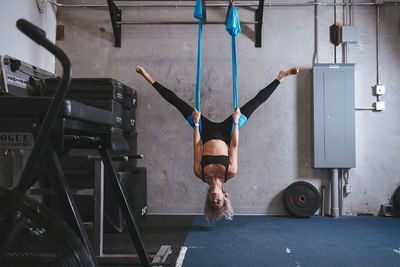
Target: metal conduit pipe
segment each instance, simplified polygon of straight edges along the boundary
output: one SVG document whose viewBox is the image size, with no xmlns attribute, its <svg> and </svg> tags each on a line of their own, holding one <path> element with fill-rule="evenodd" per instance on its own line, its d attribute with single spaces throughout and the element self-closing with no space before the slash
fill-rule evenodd
<svg viewBox="0 0 400 267">
<path fill-rule="evenodd" d="M 342 63 L 347 64 L 347 58 L 348 46 L 347 42 L 343 43 L 342 44 Z M 342 11 L 343 15 L 343 25 L 346 26 L 348 25 L 347 14 L 347 10 L 348 6 L 344 6 Z M 347 2 L 347 0 L 343 0 L 343 3 Z"/>
<path fill-rule="evenodd" d="M 371 107 L 356 107 L 355 110 L 375 110 L 375 108 Z"/>
<path fill-rule="evenodd" d="M 351 5 L 349 7 L 349 22 L 350 26 L 353 26 L 354 17 L 353 10 L 353 6 Z M 352 5 L 353 1 L 353 0 L 350 0 L 350 2 Z"/>
<path fill-rule="evenodd" d="M 339 185 L 339 216 L 343 216 L 343 169 L 341 169 L 340 175 L 339 180 L 340 178 Z M 348 50 L 348 46 L 347 42 L 343 43 L 342 44 L 342 62 L 345 64 L 347 64 L 348 54 L 347 56 Z M 348 24 L 348 6 L 344 6 L 342 12 L 343 21 L 343 25 L 347 26 Z M 343 0 L 343 3 L 347 2 L 347 0 Z"/>
<path fill-rule="evenodd" d="M 318 5 L 314 6 L 314 48 L 313 63 L 313 67 L 315 63 L 319 63 L 318 54 Z"/>
<path fill-rule="evenodd" d="M 333 8 L 333 24 L 336 24 L 336 0 L 333 0 L 334 5 Z M 336 63 L 336 45 L 333 45 L 333 63 L 337 64 Z"/>
<path fill-rule="evenodd" d="M 340 169 L 339 176 L 339 216 L 343 216 L 343 169 Z"/>
<path fill-rule="evenodd" d="M 325 194 L 326 188 L 323 184 L 321 188 L 322 189 L 321 198 L 322 199 L 321 204 L 321 216 L 325 216 Z"/>
<path fill-rule="evenodd" d="M 336 168 L 332 169 L 330 169 L 331 181 L 331 216 L 336 218 L 337 217 L 339 216 L 339 207 L 338 202 L 339 198 L 338 191 L 338 169 Z"/>
<path fill-rule="evenodd" d="M 196 2 L 194 1 L 132 1 L 137 3 L 125 4 L 117 5 L 118 8 L 126 8 L 149 7 L 194 7 Z M 309 2 L 303 3 L 264 3 L 264 7 L 298 7 L 321 6 L 375 6 L 375 2 L 368 2 L 346 3 L 331 3 Z M 59 3 L 55 0 L 46 0 L 51 4 L 58 7 L 63 8 L 108 8 L 108 5 L 84 4 L 65 4 Z M 260 2 L 256 1 L 235 1 L 235 7 L 245 7 L 258 6 Z M 230 4 L 226 3 L 211 2 L 213 3 L 207 3 L 207 7 L 226 7 Z M 385 4 L 400 4 L 397 2 L 385 2 Z"/>
<path fill-rule="evenodd" d="M 380 83 L 379 66 L 379 60 L 380 44 L 379 40 L 380 32 L 380 7 L 378 4 L 376 7 L 376 73 L 377 85 L 378 85 L 382 84 Z M 377 93 L 376 97 L 377 101 L 380 101 L 380 97 Z"/>
</svg>

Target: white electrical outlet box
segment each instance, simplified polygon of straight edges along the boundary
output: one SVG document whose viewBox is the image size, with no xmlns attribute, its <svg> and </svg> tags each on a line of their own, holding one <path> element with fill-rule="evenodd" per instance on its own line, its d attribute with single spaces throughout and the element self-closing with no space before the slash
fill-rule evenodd
<svg viewBox="0 0 400 267">
<path fill-rule="evenodd" d="M 346 194 L 350 194 L 351 192 L 351 185 L 347 184 L 345 186 L 345 192 Z"/>
<path fill-rule="evenodd" d="M 375 101 L 375 110 L 379 111 L 383 111 L 385 108 L 385 102 L 381 101 L 377 101 L 376 103 Z"/>
<path fill-rule="evenodd" d="M 385 86 L 382 84 L 378 84 L 380 85 L 375 85 L 375 91 L 376 95 L 381 95 L 385 94 Z"/>
<path fill-rule="evenodd" d="M 354 44 L 358 42 L 358 30 L 356 26 L 342 26 L 341 30 L 342 36 L 342 41 L 343 43 L 347 43 Z"/>
</svg>

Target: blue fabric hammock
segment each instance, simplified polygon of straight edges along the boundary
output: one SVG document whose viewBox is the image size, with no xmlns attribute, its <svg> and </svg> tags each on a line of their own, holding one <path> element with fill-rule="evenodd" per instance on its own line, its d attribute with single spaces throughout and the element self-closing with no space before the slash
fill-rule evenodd
<svg viewBox="0 0 400 267">
<path fill-rule="evenodd" d="M 229 11 L 227 21 L 226 27 L 226 31 L 231 35 L 232 39 L 232 68 L 233 90 L 233 96 L 234 110 L 238 109 L 238 98 L 237 65 L 236 42 L 236 37 L 241 31 L 240 27 L 240 23 L 236 7 L 232 7 Z M 239 130 L 247 120 L 246 116 L 242 114 L 240 118 L 239 117 L 239 122 L 238 126 Z M 234 125 L 232 125 L 232 133 L 233 131 Z"/>
<path fill-rule="evenodd" d="M 200 95 L 201 73 L 201 61 L 202 39 L 203 17 L 203 11 L 202 4 L 201 0 L 197 0 L 194 11 L 194 17 L 198 19 L 199 20 L 198 41 L 198 48 L 197 67 L 196 88 L 195 103 L 195 107 L 198 112 L 200 112 Z M 194 126 L 194 120 L 192 116 L 193 115 L 191 115 L 186 118 L 189 123 L 193 128 Z M 199 122 L 199 129 L 200 135 L 202 134 L 202 130 L 201 119 Z"/>
<path fill-rule="evenodd" d="M 238 109 L 238 96 L 237 73 L 236 44 L 236 36 L 241 32 L 239 19 L 236 7 L 232 7 L 230 10 L 228 15 L 226 29 L 232 37 L 232 65 L 233 87 L 233 94 L 234 110 Z M 199 19 L 198 44 L 197 72 L 196 83 L 196 89 L 195 106 L 198 112 L 200 110 L 200 95 L 201 73 L 201 60 L 202 40 L 203 18 L 202 0 L 197 0 L 195 7 L 194 14 L 195 18 Z M 243 125 L 247 119 L 242 113 L 242 115 L 239 120 L 239 130 Z M 187 119 L 191 126 L 194 127 L 194 120 L 191 114 Z M 200 120 L 200 127 L 199 125 L 200 135 L 202 132 L 202 126 Z M 234 126 L 232 123 L 232 133 Z"/>
</svg>

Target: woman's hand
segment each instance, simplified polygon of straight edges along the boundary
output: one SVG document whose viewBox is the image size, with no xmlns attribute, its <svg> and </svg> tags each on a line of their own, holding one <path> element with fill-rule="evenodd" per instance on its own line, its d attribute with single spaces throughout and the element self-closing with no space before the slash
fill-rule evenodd
<svg viewBox="0 0 400 267">
<path fill-rule="evenodd" d="M 201 116 L 201 112 L 198 112 L 197 109 L 194 109 L 193 113 L 192 114 L 193 119 L 195 124 L 198 124 L 200 120 Z"/>
<path fill-rule="evenodd" d="M 239 121 L 239 119 L 241 116 L 240 108 L 237 108 L 233 113 L 232 117 L 233 116 L 234 123 L 237 124 Z"/>
</svg>

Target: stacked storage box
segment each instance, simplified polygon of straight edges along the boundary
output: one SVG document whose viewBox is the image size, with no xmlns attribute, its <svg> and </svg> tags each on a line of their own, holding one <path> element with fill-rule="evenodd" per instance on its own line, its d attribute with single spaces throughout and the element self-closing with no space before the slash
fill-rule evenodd
<svg viewBox="0 0 400 267">
<path fill-rule="evenodd" d="M 72 80 L 71 85 L 67 95 L 67 99 L 73 99 L 88 105 L 111 111 L 117 115 L 116 120 L 114 125 L 115 129 L 119 129 L 116 134 L 123 134 L 128 136 L 135 131 L 135 115 L 137 98 L 135 90 L 128 87 L 116 80 L 105 78 L 76 78 Z M 44 96 L 51 96 L 53 95 L 59 80 L 57 79 L 45 79 L 45 86 L 41 94 Z"/>
<path fill-rule="evenodd" d="M 146 184 L 146 168 L 136 168 L 137 143 L 136 122 L 136 116 L 137 95 L 135 90 L 126 86 L 115 79 L 101 78 L 74 78 L 71 83 L 67 98 L 79 101 L 85 104 L 111 111 L 116 114 L 116 118 L 114 126 L 112 130 L 112 139 L 121 140 L 122 137 L 128 144 L 130 148 L 126 151 L 119 151 L 112 146 L 111 153 L 112 156 L 124 156 L 133 157 L 126 161 L 121 161 L 113 160 L 113 165 L 118 174 L 125 194 L 129 202 L 132 212 L 137 219 L 143 218 L 146 214 L 147 207 Z M 94 165 L 92 161 L 84 158 L 70 157 L 66 157 L 63 161 L 63 166 L 72 187 L 87 188 L 93 188 L 94 184 Z M 108 185 L 108 179 L 105 173 L 105 230 L 113 230 L 122 231 L 124 227 L 122 215 L 117 205 L 115 198 Z M 83 196 L 79 196 L 78 205 L 85 220 L 90 220 L 93 215 L 93 199 Z M 44 88 L 40 94 L 44 96 L 52 96 L 58 83 L 59 79 L 46 79 Z"/>
</svg>

